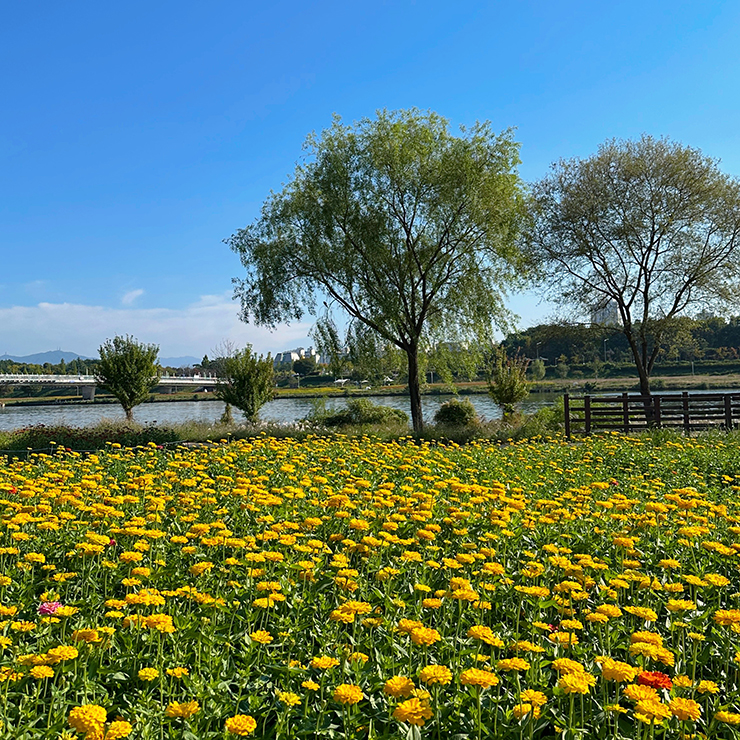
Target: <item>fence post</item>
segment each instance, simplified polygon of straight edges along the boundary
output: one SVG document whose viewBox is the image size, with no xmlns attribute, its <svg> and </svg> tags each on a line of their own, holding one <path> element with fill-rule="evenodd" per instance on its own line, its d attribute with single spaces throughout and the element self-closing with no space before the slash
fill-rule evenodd
<svg viewBox="0 0 740 740">
<path fill-rule="evenodd" d="M 584 406 L 585 428 L 585 434 L 591 434 L 591 397 L 587 395 L 584 398 Z"/>
<path fill-rule="evenodd" d="M 690 424 L 689 401 L 689 396 L 688 392 L 684 391 L 682 393 L 682 400 L 683 422 L 684 431 L 688 436 L 690 433 Z"/>
<path fill-rule="evenodd" d="M 570 411 L 570 407 L 569 394 L 566 392 L 564 395 L 564 410 L 565 430 L 566 438 L 569 439 L 571 438 L 571 428 Z"/>
<path fill-rule="evenodd" d="M 625 434 L 629 433 L 629 410 L 628 393 L 624 392 L 622 394 L 622 401 L 623 423 L 623 430 Z"/>
<path fill-rule="evenodd" d="M 661 396 L 654 396 L 654 420 L 656 428 L 661 428 Z"/>
<path fill-rule="evenodd" d="M 732 430 L 733 426 L 732 416 L 731 395 L 729 394 L 724 394 L 724 402 L 725 424 L 726 430 L 728 431 Z"/>
</svg>

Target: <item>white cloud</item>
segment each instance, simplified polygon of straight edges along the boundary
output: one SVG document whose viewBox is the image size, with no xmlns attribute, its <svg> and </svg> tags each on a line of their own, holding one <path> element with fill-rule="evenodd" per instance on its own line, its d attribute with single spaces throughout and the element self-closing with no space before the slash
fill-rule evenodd
<svg viewBox="0 0 740 740">
<path fill-rule="evenodd" d="M 98 348 L 107 338 L 128 333 L 141 341 L 159 344 L 161 356 L 203 355 L 210 352 L 226 338 L 241 346 L 250 342 L 257 352 L 278 352 L 308 343 L 309 322 L 280 327 L 273 332 L 241 322 L 238 317 L 238 305 L 227 296 L 203 296 L 196 302 L 182 309 L 152 308 L 113 308 L 66 303 L 40 303 L 34 306 L 16 306 L 0 309 L 0 352 L 22 355 L 58 348 L 93 357 L 97 356 Z"/>
<path fill-rule="evenodd" d="M 142 289 L 136 289 L 125 293 L 120 302 L 124 305 L 131 305 L 139 297 L 144 294 L 145 291 Z"/>
</svg>

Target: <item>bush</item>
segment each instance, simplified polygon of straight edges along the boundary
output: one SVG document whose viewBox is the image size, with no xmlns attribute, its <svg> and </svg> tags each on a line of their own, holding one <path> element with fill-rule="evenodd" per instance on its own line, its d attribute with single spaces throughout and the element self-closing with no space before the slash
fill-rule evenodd
<svg viewBox="0 0 740 740">
<path fill-rule="evenodd" d="M 477 414 L 471 402 L 466 399 L 461 401 L 457 399 L 453 399 L 441 405 L 434 417 L 434 422 L 439 425 L 443 425 L 451 427 L 466 427 L 475 424 L 478 420 Z"/>
<path fill-rule="evenodd" d="M 408 425 L 409 417 L 406 413 L 398 409 L 374 404 L 367 399 L 354 399 L 349 401 L 346 408 L 334 411 L 327 411 L 323 403 L 314 403 L 314 408 L 307 418 L 310 421 L 326 427 L 337 427 L 357 425 L 370 425 L 403 424 Z"/>
<path fill-rule="evenodd" d="M 141 426 L 125 423 L 103 422 L 93 427 L 72 427 L 63 425 L 53 426 L 38 425 L 5 432 L 0 435 L 0 449 L 17 451 L 30 450 L 47 451 L 62 447 L 78 451 L 90 451 L 105 448 L 108 443 L 117 443 L 124 447 L 145 445 L 149 443 L 154 443 L 159 445 L 178 441 L 178 435 L 173 429 L 151 425 Z"/>
<path fill-rule="evenodd" d="M 515 410 L 515 404 L 523 400 L 529 393 L 526 377 L 529 360 L 519 353 L 510 359 L 502 348 L 497 348 L 488 359 L 486 365 L 486 374 L 489 395 L 502 410 L 504 418 L 512 415 Z"/>
<path fill-rule="evenodd" d="M 565 421 L 564 401 L 562 397 L 559 397 L 555 404 L 540 409 L 526 418 L 522 426 L 522 437 L 528 437 L 537 436 L 560 431 L 564 429 Z"/>
</svg>

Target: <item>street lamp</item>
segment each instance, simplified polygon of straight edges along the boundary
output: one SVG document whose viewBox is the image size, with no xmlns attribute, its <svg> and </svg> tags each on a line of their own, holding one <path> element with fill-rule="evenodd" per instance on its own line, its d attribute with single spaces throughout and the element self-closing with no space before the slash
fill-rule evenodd
<svg viewBox="0 0 740 740">
<path fill-rule="evenodd" d="M 610 339 L 606 338 L 603 340 L 604 352 L 604 361 L 606 364 L 607 360 L 607 343 Z"/>
</svg>

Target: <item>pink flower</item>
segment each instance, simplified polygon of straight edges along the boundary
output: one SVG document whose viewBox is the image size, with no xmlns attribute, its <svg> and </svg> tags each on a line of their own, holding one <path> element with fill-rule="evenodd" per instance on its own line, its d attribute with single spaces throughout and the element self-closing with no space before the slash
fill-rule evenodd
<svg viewBox="0 0 740 740">
<path fill-rule="evenodd" d="M 38 608 L 38 614 L 44 616 L 52 615 L 62 606 L 62 602 L 58 602 L 45 602 L 41 604 Z"/>
</svg>

